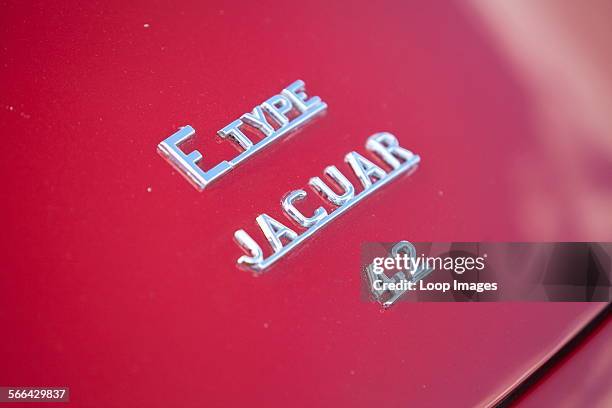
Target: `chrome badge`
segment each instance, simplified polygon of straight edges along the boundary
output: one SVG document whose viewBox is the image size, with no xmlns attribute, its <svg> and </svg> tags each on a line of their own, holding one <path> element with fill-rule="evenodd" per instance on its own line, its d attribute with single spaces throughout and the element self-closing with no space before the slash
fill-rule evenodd
<svg viewBox="0 0 612 408">
<path fill-rule="evenodd" d="M 396 137 L 389 132 L 381 132 L 368 137 L 365 148 L 373 153 L 392 169 L 388 172 L 355 151 L 349 152 L 344 158 L 364 188 L 358 193 L 350 181 L 334 166 L 325 167 L 324 173 L 336 184 L 336 189 L 342 190 L 342 194 L 337 193 L 319 177 L 310 178 L 309 183 L 311 189 L 337 208 L 329 213 L 322 207 L 318 207 L 311 216 L 305 216 L 294 204 L 307 196 L 307 192 L 300 189 L 289 192 L 281 199 L 281 206 L 288 217 L 298 226 L 306 230 L 300 235 L 293 229 L 264 213 L 256 217 L 256 221 L 273 250 L 273 254 L 265 258 L 261 247 L 251 237 L 248 233 L 241 229 L 234 233 L 235 242 L 249 255 L 242 255 L 237 261 L 240 266 L 255 272 L 262 272 L 318 231 L 369 195 L 376 191 L 402 174 L 416 167 L 420 160 L 419 156 L 400 146 Z"/>
<path fill-rule="evenodd" d="M 277 94 L 256 107 L 250 112 L 244 114 L 217 132 L 221 138 L 232 140 L 242 152 L 229 161 L 223 161 L 206 171 L 202 170 L 197 164 L 204 158 L 199 151 L 195 150 L 187 154 L 178 147 L 195 134 L 195 130 L 190 124 L 183 127 L 158 145 L 158 152 L 200 191 L 217 179 L 230 171 L 235 167 L 275 141 L 283 137 L 326 109 L 328 105 L 317 96 L 309 97 L 305 91 L 305 83 L 301 80 L 297 80 Z M 255 144 L 240 130 L 244 125 L 263 135 L 262 139 Z M 292 111 L 298 115 L 291 115 Z"/>
</svg>

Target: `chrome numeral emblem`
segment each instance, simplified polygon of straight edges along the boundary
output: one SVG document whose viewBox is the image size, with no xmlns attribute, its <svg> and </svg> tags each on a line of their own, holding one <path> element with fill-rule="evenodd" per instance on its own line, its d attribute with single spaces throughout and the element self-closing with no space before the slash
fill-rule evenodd
<svg viewBox="0 0 612 408">
<path fill-rule="evenodd" d="M 220 137 L 234 142 L 242 152 L 229 161 L 223 161 L 205 171 L 197 164 L 203 159 L 203 155 L 197 150 L 187 153 L 183 152 L 179 146 L 194 136 L 195 130 L 192 126 L 186 125 L 158 145 L 158 152 L 189 181 L 200 191 L 217 179 L 230 171 L 235 167 L 275 141 L 286 135 L 317 115 L 326 110 L 327 106 L 318 96 L 308 97 L 305 91 L 305 85 L 303 81 L 297 80 L 277 94 L 235 120 L 217 132 Z M 253 143 L 242 130 L 245 126 L 264 136 L 259 142 Z M 297 114 L 291 115 L 292 111 Z"/>
<path fill-rule="evenodd" d="M 388 284 L 393 283 L 398 284 L 404 281 L 414 284 L 429 275 L 434 269 L 426 265 L 420 265 L 412 270 L 399 271 L 390 277 L 386 275 L 384 271 L 375 271 L 375 264 L 371 264 L 366 267 L 365 271 L 369 281 L 372 293 L 375 299 L 386 308 L 391 306 L 409 290 L 401 287 L 393 290 L 381 287 L 383 283 Z M 418 256 L 414 245 L 408 241 L 399 241 L 391 250 L 389 256 L 394 259 L 398 254 L 403 253 L 409 258 L 414 259 Z M 411 279 L 406 279 L 408 275 Z M 379 283 L 378 289 L 376 283 Z"/>
<path fill-rule="evenodd" d="M 349 180 L 334 166 L 326 167 L 324 173 L 337 185 L 333 189 L 319 177 L 310 178 L 309 184 L 314 191 L 336 208 L 330 212 L 320 206 L 315 209 L 312 215 L 306 215 L 296 208 L 295 203 L 307 197 L 307 192 L 303 190 L 295 190 L 285 195 L 281 201 L 282 209 L 295 224 L 295 228 L 284 224 L 265 213 L 258 216 L 256 222 L 273 250 L 273 254 L 265 258 L 261 247 L 247 232 L 241 229 L 234 233 L 235 242 L 247 253 L 238 259 L 238 265 L 255 272 L 262 272 L 322 228 L 362 200 L 399 176 L 415 168 L 420 161 L 419 156 L 400 146 L 396 136 L 382 131 L 369 137 L 366 144 L 366 149 L 373 153 L 390 168 L 388 172 L 355 151 L 346 154 L 345 159 L 361 183 L 363 189 L 358 193 Z M 305 229 L 299 234 L 293 228 Z"/>
</svg>

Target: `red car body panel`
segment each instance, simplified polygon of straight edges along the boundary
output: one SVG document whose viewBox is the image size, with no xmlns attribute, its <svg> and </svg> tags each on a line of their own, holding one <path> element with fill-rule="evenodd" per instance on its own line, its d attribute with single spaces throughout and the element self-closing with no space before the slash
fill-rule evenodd
<svg viewBox="0 0 612 408">
<path fill-rule="evenodd" d="M 449 241 L 610 240 L 610 235 L 591 233 L 575 221 L 575 206 L 554 183 L 559 165 L 535 122 L 531 96 L 519 73 L 470 10 L 458 4 L 354 2 L 350 6 L 324 2 L 148 4 L 66 2 L 62 5 L 16 3 L 3 6 L 0 114 L 4 134 L 2 268 L 0 287 L 0 386 L 69 386 L 73 406 L 327 406 L 448 406 L 449 401 L 465 406 L 492 405 L 540 365 L 606 306 L 599 303 L 502 303 L 472 304 L 400 303 L 383 313 L 379 305 L 361 297 L 360 244 L 367 241 Z M 253 219 L 262 212 L 281 218 L 280 198 L 332 164 L 346 170 L 342 159 L 349 150 L 363 152 L 366 138 L 377 131 L 389 131 L 423 159 L 416 173 L 399 179 L 364 201 L 258 278 L 235 267 L 242 252 L 231 238 L 242 227 L 267 249 Z M 305 80 L 309 92 L 329 103 L 328 112 L 282 142 L 274 144 L 200 194 L 156 153 L 157 143 L 188 123 L 198 131 L 186 148 L 202 151 L 204 168 L 236 154 L 230 145 L 215 138 L 216 131 L 298 78 Z M 543 184 L 552 190 L 555 229 L 531 233 L 533 193 Z M 595 160 L 585 164 L 600 181 L 609 172 Z M 321 204 L 314 197 L 303 202 L 307 211 Z"/>
<path fill-rule="evenodd" d="M 529 388 L 518 400 L 520 407 L 565 406 L 588 407 L 606 407 L 612 405 L 612 388 L 609 380 L 612 376 L 612 367 L 610 363 L 610 356 L 612 352 L 612 319 L 608 317 L 604 322 L 599 325 L 574 349 L 551 368 L 536 385 Z"/>
</svg>

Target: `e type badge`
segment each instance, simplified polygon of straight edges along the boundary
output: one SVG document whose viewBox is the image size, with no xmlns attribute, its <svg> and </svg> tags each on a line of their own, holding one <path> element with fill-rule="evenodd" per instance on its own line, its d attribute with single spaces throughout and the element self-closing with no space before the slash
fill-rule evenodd
<svg viewBox="0 0 612 408">
<path fill-rule="evenodd" d="M 307 216 L 295 207 L 295 202 L 304 199 L 307 194 L 304 190 L 294 190 L 285 195 L 281 202 L 282 208 L 289 218 L 306 231 L 300 234 L 265 213 L 256 217 L 256 221 L 273 250 L 273 254 L 264 259 L 262 248 L 242 229 L 235 232 L 234 237 L 239 246 L 248 253 L 238 259 L 238 265 L 256 272 L 262 272 L 316 232 L 344 213 L 363 199 L 402 174 L 416 167 L 420 160 L 419 156 L 400 146 L 396 137 L 388 132 L 381 132 L 368 137 L 365 148 L 376 155 L 391 169 L 387 172 L 355 151 L 348 153 L 344 158 L 363 186 L 359 194 L 349 180 L 334 166 L 327 167 L 324 172 L 337 186 L 342 193 L 338 194 L 319 177 L 313 177 L 308 181 L 311 188 L 336 208 L 329 213 L 324 207 L 318 207 L 311 216 Z"/>
<path fill-rule="evenodd" d="M 303 189 L 291 191 L 282 198 L 281 204 L 286 215 L 303 231 L 300 235 L 293 229 L 264 213 L 256 217 L 256 221 L 274 252 L 265 258 L 261 247 L 242 228 L 234 233 L 235 242 L 247 253 L 238 259 L 239 266 L 255 272 L 262 272 L 315 233 L 366 197 L 401 175 L 415 168 L 420 161 L 419 156 L 400 146 L 396 137 L 389 132 L 381 132 L 368 137 L 365 148 L 375 154 L 388 169 L 384 169 L 355 151 L 349 152 L 344 158 L 363 187 L 360 192 L 336 166 L 327 166 L 324 171 L 329 180 L 325 181 L 316 176 L 309 180 L 309 186 L 335 209 L 328 211 L 320 205 L 309 217 L 295 207 L 295 203 L 308 195 Z M 317 96 L 310 97 L 306 94 L 304 81 L 297 80 L 279 93 L 218 131 L 218 135 L 235 143 L 242 152 L 229 161 L 223 161 L 208 170 L 203 170 L 198 164 L 202 159 L 202 154 L 196 150 L 186 154 L 178 147 L 196 133 L 192 126 L 186 125 L 158 145 L 158 151 L 184 176 L 200 191 L 209 184 L 276 140 L 286 135 L 325 110 L 328 106 Z M 245 126 L 251 132 L 260 133 L 264 138 L 254 144 L 245 133 Z M 333 189 L 328 182 L 333 181 Z"/>
<path fill-rule="evenodd" d="M 325 110 L 327 106 L 319 97 L 315 96 L 309 98 L 305 92 L 305 85 L 303 81 L 297 80 L 277 94 L 260 105 L 255 107 L 252 112 L 243 114 L 239 119 L 235 120 L 217 132 L 220 137 L 233 141 L 242 152 L 229 161 L 223 161 L 206 171 L 202 170 L 198 165 L 203 156 L 199 151 L 195 150 L 187 154 L 178 147 L 195 134 L 195 129 L 188 124 L 163 141 L 158 146 L 158 151 L 184 176 L 200 191 L 212 182 L 230 171 L 235 167 L 275 141 L 279 139 Z M 263 135 L 263 139 L 254 144 L 242 131 L 243 125 Z"/>
</svg>

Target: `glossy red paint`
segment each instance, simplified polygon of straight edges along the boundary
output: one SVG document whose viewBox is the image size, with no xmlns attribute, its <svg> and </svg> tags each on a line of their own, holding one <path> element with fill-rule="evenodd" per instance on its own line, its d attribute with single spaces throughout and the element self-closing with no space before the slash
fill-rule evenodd
<svg viewBox="0 0 612 408">
<path fill-rule="evenodd" d="M 216 4 L 90 4 L 66 1 L 63 5 L 14 3 L 2 7 L 0 119 L 5 137 L 5 155 L 0 165 L 4 176 L 2 254 L 0 289 L 0 385 L 70 386 L 72 406 L 272 406 L 472 406 L 489 404 L 542 362 L 601 309 L 601 304 L 400 304 L 383 314 L 377 304 L 361 301 L 358 252 L 363 241 L 421 241 L 536 240 L 610 240 L 610 235 L 593 236 L 575 220 L 573 203 L 561 193 L 549 204 L 557 228 L 547 234 L 531 230 L 533 178 L 554 191 L 558 165 L 535 125 L 532 97 L 507 57 L 471 12 L 456 4 L 354 2 L 350 7 L 329 2 Z M 242 227 L 263 244 L 253 219 L 262 211 L 281 218 L 279 199 L 333 163 L 346 170 L 341 158 L 352 149 L 362 152 L 367 135 L 384 130 L 396 133 L 402 144 L 422 156 L 422 166 L 411 176 L 403 177 L 351 210 L 258 279 L 235 268 L 241 251 L 232 241 L 233 232 Z M 205 167 L 234 155 L 233 147 L 215 140 L 216 131 L 297 78 L 304 79 L 311 94 L 320 95 L 329 105 L 328 113 L 282 143 L 275 144 L 199 194 L 156 153 L 156 145 L 182 125 L 191 124 L 198 132 L 189 147 L 203 151 Z M 605 168 L 593 166 L 594 178 L 604 179 Z M 309 198 L 306 209 L 320 204 Z"/>
<path fill-rule="evenodd" d="M 610 362 L 612 354 L 612 318 L 608 317 L 608 319 L 601 323 L 580 345 L 557 364 L 539 381 L 526 392 L 518 401 L 518 406 L 522 408 L 549 406 L 573 406 L 578 407 L 587 406 L 606 407 L 612 405 L 612 388 L 609 380 L 612 376 L 612 366 Z"/>
</svg>

